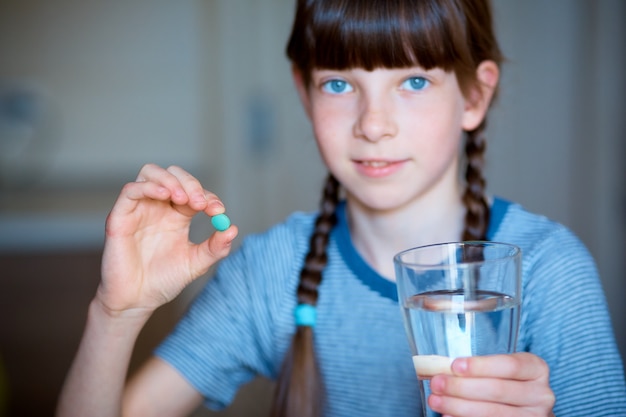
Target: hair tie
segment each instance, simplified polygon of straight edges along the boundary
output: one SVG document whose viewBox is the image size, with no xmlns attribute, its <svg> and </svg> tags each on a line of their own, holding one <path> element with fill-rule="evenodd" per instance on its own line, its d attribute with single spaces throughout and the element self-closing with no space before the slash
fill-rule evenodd
<svg viewBox="0 0 626 417">
<path fill-rule="evenodd" d="M 308 304 L 299 304 L 295 309 L 294 313 L 296 326 L 305 326 L 314 327 L 316 323 L 316 307 L 312 305 Z"/>
</svg>

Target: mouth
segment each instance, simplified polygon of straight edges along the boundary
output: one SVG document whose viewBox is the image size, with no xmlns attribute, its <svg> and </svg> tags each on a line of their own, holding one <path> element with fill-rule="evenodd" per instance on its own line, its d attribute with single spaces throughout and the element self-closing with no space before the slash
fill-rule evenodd
<svg viewBox="0 0 626 417">
<path fill-rule="evenodd" d="M 382 168 L 390 165 L 394 163 L 393 162 L 385 161 L 355 161 L 367 167 L 378 168 Z"/>
<path fill-rule="evenodd" d="M 389 176 L 400 170 L 406 161 L 407 160 L 385 160 L 374 159 L 370 160 L 353 160 L 356 166 L 358 172 L 365 176 L 375 178 L 380 178 Z"/>
<path fill-rule="evenodd" d="M 406 162 L 406 160 L 402 159 L 354 159 L 353 162 L 360 165 L 373 168 L 382 168 Z"/>
</svg>

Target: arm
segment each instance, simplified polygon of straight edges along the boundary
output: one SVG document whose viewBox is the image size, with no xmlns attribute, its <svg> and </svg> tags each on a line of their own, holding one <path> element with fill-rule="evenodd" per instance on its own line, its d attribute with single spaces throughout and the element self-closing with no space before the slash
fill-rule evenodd
<svg viewBox="0 0 626 417">
<path fill-rule="evenodd" d="M 144 365 L 142 369 L 129 380 L 123 399 L 123 405 L 124 415 L 133 416 L 151 416 L 162 415 L 174 417 L 179 416 L 187 416 L 201 404 L 203 399 L 196 389 L 173 368 L 167 363 L 154 356 Z"/>
<path fill-rule="evenodd" d="M 228 254 L 232 240 L 237 236 L 237 228 L 233 226 L 223 232 L 216 232 L 199 245 L 189 242 L 189 227 L 192 217 L 200 211 L 210 216 L 224 212 L 223 206 L 217 197 L 203 189 L 197 180 L 180 168 L 171 167 L 166 170 L 153 165 L 147 165 L 140 171 L 137 181 L 126 185 L 107 219 L 105 248 L 102 263 L 102 278 L 95 297 L 90 305 L 86 327 L 76 356 L 62 390 L 57 411 L 57 416 L 122 416 L 122 398 L 132 412 L 123 415 L 152 415 L 142 406 L 154 404 L 155 389 L 161 389 L 164 395 L 157 396 L 162 406 L 168 405 L 173 416 L 195 407 L 201 400 L 200 395 L 170 367 L 157 360 L 150 361 L 133 381 L 127 395 L 124 394 L 124 384 L 130 359 L 138 334 L 155 309 L 173 299 L 194 279 L 207 272 L 211 265 Z M 172 395 L 172 391 L 183 395 Z"/>
<path fill-rule="evenodd" d="M 58 411 L 59 416 L 71 415 L 148 416 L 155 415 L 182 416 L 187 415 L 201 403 L 202 397 L 183 377 L 166 363 L 152 357 L 129 382 L 124 391 L 124 383 L 135 340 L 148 317 L 130 314 L 125 317 L 111 317 L 94 299 L 89 308 L 87 325 L 80 347 L 67 379 Z"/>
</svg>

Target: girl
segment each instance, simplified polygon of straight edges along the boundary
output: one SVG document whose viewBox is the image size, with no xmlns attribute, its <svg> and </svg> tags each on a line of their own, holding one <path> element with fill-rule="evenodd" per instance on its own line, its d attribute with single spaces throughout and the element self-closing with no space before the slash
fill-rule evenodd
<svg viewBox="0 0 626 417">
<path fill-rule="evenodd" d="M 107 221 L 101 283 L 89 310 L 86 330 L 60 399 L 59 416 L 186 415 L 203 402 L 216 410 L 229 404 L 240 385 L 261 374 L 278 380 L 272 416 L 415 416 L 421 408 L 418 387 L 398 306 L 393 274 L 392 256 L 405 248 L 437 242 L 477 239 L 503 240 L 520 246 L 524 253 L 524 296 L 518 354 L 457 359 L 453 364 L 454 376 L 438 375 L 431 380 L 430 407 L 444 415 L 473 416 L 626 415 L 624 378 L 599 280 L 593 262 L 583 245 L 565 227 L 523 210 L 520 206 L 486 194 L 482 170 L 485 117 L 497 87 L 502 58 L 492 30 L 491 13 L 486 0 L 299 0 L 288 48 L 296 87 L 311 123 L 321 155 L 330 172 L 318 214 L 296 213 L 264 234 L 248 237 L 237 251 L 224 260 L 185 317 L 139 373 L 124 387 L 128 364 L 137 334 L 155 309 L 174 298 L 189 283 L 227 255 L 238 230 L 235 225 L 197 245 L 188 242 L 190 219 L 200 211 L 210 217 L 226 211 L 220 200 L 180 167 L 144 166 L 135 182 L 125 185 Z"/>
</svg>

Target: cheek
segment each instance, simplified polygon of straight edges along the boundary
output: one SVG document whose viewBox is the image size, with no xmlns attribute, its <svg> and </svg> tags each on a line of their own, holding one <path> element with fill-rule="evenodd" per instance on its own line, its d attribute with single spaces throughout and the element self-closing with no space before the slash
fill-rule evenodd
<svg viewBox="0 0 626 417">
<path fill-rule="evenodd" d="M 407 129 L 408 137 L 413 146 L 423 163 L 433 167 L 448 164 L 458 156 L 462 142 L 463 135 L 462 124 L 462 106 L 433 106 L 418 112 L 415 112 L 405 118 L 405 129 Z"/>
<path fill-rule="evenodd" d="M 419 140 L 423 142 L 425 146 L 444 147 L 446 143 L 457 142 L 462 133 L 462 108 L 439 106 L 430 106 L 432 107 L 412 111 L 404 116 L 403 126 L 409 136 L 419 136 Z"/>
<path fill-rule="evenodd" d="M 345 137 L 350 131 L 349 117 L 346 113 L 345 109 L 335 109 L 330 106 L 313 107 L 311 115 L 311 121 L 316 141 L 321 150 L 332 149 L 339 149 L 341 146 Z"/>
<path fill-rule="evenodd" d="M 332 162 L 332 156 L 338 154 L 342 143 L 339 139 L 339 129 L 334 122 L 333 118 L 313 113 L 311 120 L 315 139 L 320 155 L 328 167 Z"/>
</svg>

